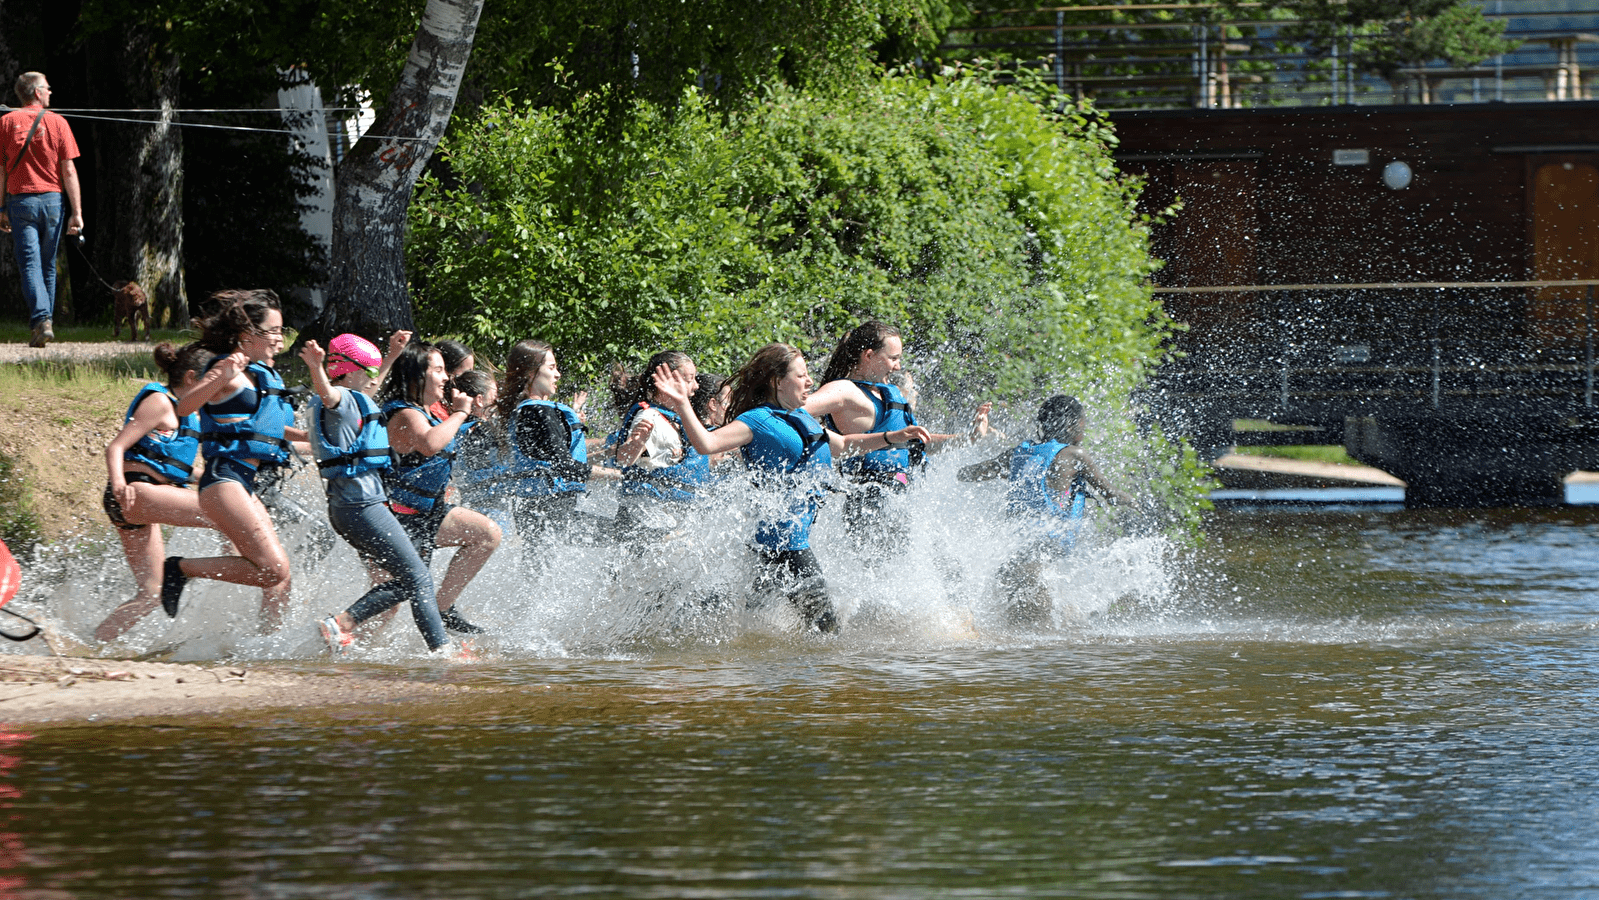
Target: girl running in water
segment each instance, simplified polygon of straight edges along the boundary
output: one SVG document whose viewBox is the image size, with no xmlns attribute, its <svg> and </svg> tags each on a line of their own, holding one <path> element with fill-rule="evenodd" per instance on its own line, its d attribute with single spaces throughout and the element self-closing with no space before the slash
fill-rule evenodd
<svg viewBox="0 0 1599 900">
<path fill-rule="evenodd" d="M 459 376 L 473 370 L 475 366 L 475 356 L 470 348 L 458 341 L 450 339 L 444 339 L 433 343 L 434 347 L 440 354 L 445 366 L 448 378 L 452 381 Z M 442 400 L 429 408 L 430 413 L 441 420 L 448 417 L 451 411 Z"/>
<path fill-rule="evenodd" d="M 868 321 L 848 333 L 834 350 L 825 369 L 821 387 L 805 402 L 806 410 L 840 433 L 848 435 L 887 432 L 916 423 L 909 400 L 888 379 L 901 370 L 903 347 L 899 331 L 878 321 Z M 919 457 L 931 445 L 953 439 L 958 435 L 930 433 L 922 444 L 872 450 L 840 464 L 849 485 L 843 510 L 846 527 L 859 549 L 870 549 L 877 558 L 901 554 L 908 543 L 908 526 L 902 513 L 889 513 L 890 496 L 904 493 L 913 478 L 912 455 Z M 990 405 L 983 404 L 973 421 L 973 440 L 984 430 Z"/>
<path fill-rule="evenodd" d="M 590 478 L 620 479 L 616 470 L 590 464 L 582 417 L 574 407 L 554 401 L 561 376 L 552 346 L 542 341 L 524 340 L 513 347 L 508 355 L 498 408 L 506 429 L 506 455 L 513 493 L 513 520 L 523 543 L 523 561 L 530 570 L 537 567 L 537 550 L 550 533 L 571 526 L 577 516 L 577 502 Z"/>
<path fill-rule="evenodd" d="M 290 593 L 290 564 L 268 513 L 254 490 L 260 467 L 281 465 L 288 460 L 288 440 L 305 441 L 305 432 L 293 426 L 293 412 L 272 359 L 283 347 L 282 313 L 277 295 L 271 290 L 222 291 L 212 296 L 220 311 L 204 323 L 200 345 L 218 355 L 209 370 L 179 402 L 177 415 L 200 412 L 201 450 L 207 462 L 199 483 L 199 508 L 228 539 L 240 555 L 205 558 L 166 557 L 160 598 L 165 608 L 175 609 L 188 579 L 197 577 L 263 588 L 259 625 L 262 634 L 277 631 Z"/>
<path fill-rule="evenodd" d="M 454 477 L 460 491 L 462 503 L 476 510 L 488 513 L 498 522 L 508 525 L 509 519 L 491 513 L 503 508 L 502 496 L 507 470 L 502 449 L 505 432 L 496 411 L 498 385 L 487 373 L 472 370 L 461 373 L 450 381 L 456 391 L 472 398 L 468 419 L 462 430 Z"/>
<path fill-rule="evenodd" d="M 1111 485 L 1081 443 L 1086 430 L 1086 419 L 1080 400 L 1064 395 L 1054 395 L 1044 402 L 1037 414 L 1041 441 L 1022 443 L 989 460 L 962 468 L 957 474 L 960 481 L 982 481 L 1005 477 L 1008 481 L 1007 514 L 1031 528 L 1032 538 L 999 569 L 998 581 L 1007 601 L 1007 616 L 1014 625 L 1047 624 L 1053 604 L 1041 571 L 1047 561 L 1061 558 L 1074 548 L 1090 487 L 1111 505 L 1133 505 L 1135 498 Z"/>
<path fill-rule="evenodd" d="M 842 435 L 824 428 L 803 407 L 812 385 L 803 355 L 792 346 L 775 342 L 764 347 L 731 379 L 731 421 L 713 432 L 706 429 L 691 406 L 697 382 L 664 365 L 654 370 L 659 399 L 678 414 L 692 446 L 706 456 L 742 448 L 745 461 L 767 485 L 785 494 L 782 512 L 767 511 L 758 523 L 753 542 L 761 564 L 754 588 L 757 598 L 778 593 L 794 605 L 807 627 L 826 633 L 836 632 L 840 625 L 819 564 L 811 550 L 809 533 L 817 513 L 824 483 L 831 474 L 833 453 L 843 456 L 928 439 L 927 431 L 913 424 L 888 432 Z"/>
<path fill-rule="evenodd" d="M 398 458 L 386 481 L 392 508 L 423 560 L 429 562 L 435 547 L 458 547 L 435 594 L 445 628 L 459 634 L 482 633 L 482 629 L 465 620 L 454 608 L 454 603 L 501 543 L 501 530 L 483 514 L 445 502 L 460 434 L 472 404 L 472 397 L 451 391 L 446 398 L 447 375 L 441 354 L 428 343 L 413 341 L 399 355 L 377 398 L 384 416 L 390 445 Z M 428 407 L 444 400 L 452 412 L 442 419 L 429 413 Z"/>
<path fill-rule="evenodd" d="M 381 474 L 391 468 L 389 439 L 376 404 L 364 393 L 376 376 L 382 359 L 376 346 L 355 334 L 342 334 L 331 341 L 327 352 L 314 341 L 307 341 L 299 354 L 309 368 L 314 395 L 310 408 L 309 438 L 327 493 L 329 523 L 367 562 L 393 576 L 361 596 L 343 613 L 327 616 L 318 626 L 334 657 L 340 655 L 352 644 L 354 628 L 408 599 L 415 623 L 430 651 L 443 651 L 451 645 L 438 609 L 431 572 L 390 508 Z"/>
<path fill-rule="evenodd" d="M 108 479 L 102 503 L 117 533 L 138 588 L 136 596 L 113 611 L 95 630 L 95 639 L 107 643 L 121 636 L 161 603 L 164 542 L 160 525 L 214 528 L 201 510 L 197 493 L 188 489 L 199 449 L 199 416 L 177 416 L 178 394 L 192 388 L 214 355 L 194 342 L 178 350 L 166 341 L 153 348 L 154 359 L 166 374 L 167 385 L 152 382 L 142 387 L 128 407 L 123 427 L 106 448 Z M 175 604 L 167 610 L 169 616 L 177 613 Z"/>
<path fill-rule="evenodd" d="M 710 458 L 697 452 L 684 434 L 680 416 L 661 406 L 653 373 L 663 365 L 685 378 L 694 379 L 698 398 L 699 376 L 693 360 L 679 351 L 664 351 L 651 356 L 640 376 L 622 378 L 618 384 L 617 405 L 622 411 L 615 459 L 623 477 L 615 528 L 617 539 L 637 546 L 660 539 L 679 525 L 685 507 L 696 499 L 710 479 Z"/>
</svg>

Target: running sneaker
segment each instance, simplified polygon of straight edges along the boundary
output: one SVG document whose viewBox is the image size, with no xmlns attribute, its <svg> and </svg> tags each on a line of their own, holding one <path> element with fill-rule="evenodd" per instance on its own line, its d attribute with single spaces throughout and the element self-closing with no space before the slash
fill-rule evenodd
<svg viewBox="0 0 1599 900">
<path fill-rule="evenodd" d="M 486 633 L 486 629 L 469 622 L 460 615 L 455 606 L 440 611 L 441 620 L 446 630 L 452 633 L 466 635 Z"/>
<path fill-rule="evenodd" d="M 342 656 L 353 643 L 354 639 L 353 635 L 338 624 L 337 617 L 330 615 L 319 622 L 319 630 L 329 649 L 331 655 L 336 658 Z"/>
<path fill-rule="evenodd" d="M 165 613 L 170 617 L 176 617 L 180 599 L 188 579 L 181 569 L 182 556 L 167 556 L 163 564 L 163 575 L 160 593 L 161 604 Z"/>
</svg>

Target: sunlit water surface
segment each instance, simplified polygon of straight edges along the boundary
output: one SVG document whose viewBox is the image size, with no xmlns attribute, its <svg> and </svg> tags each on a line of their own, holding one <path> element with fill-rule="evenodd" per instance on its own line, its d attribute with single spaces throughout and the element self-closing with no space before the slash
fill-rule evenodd
<svg viewBox="0 0 1599 900">
<path fill-rule="evenodd" d="M 1146 538 L 1096 542 L 1052 581 L 1063 607 L 1048 628 L 1005 628 L 987 589 L 1005 548 L 984 542 L 985 522 L 948 523 L 948 534 L 919 531 L 913 558 L 876 573 L 837 555 L 823 558 L 852 618 L 841 638 L 803 636 L 769 614 L 710 612 L 649 623 L 654 607 L 618 597 L 603 575 L 542 583 L 541 597 L 510 605 L 503 571 L 462 603 L 500 634 L 480 665 L 441 667 L 409 653 L 408 623 L 352 661 L 330 663 L 304 651 L 304 628 L 275 645 L 209 642 L 201 625 L 157 622 L 135 637 L 187 659 L 205 651 L 266 666 L 508 687 L 458 702 L 18 731 L 4 738 L 0 771 L 0 896 L 29 897 L 1470 897 L 1568 897 L 1599 895 L 1599 667 L 1599 508 L 1436 513 L 1352 506 L 1332 509 L 1230 508 L 1215 514 L 1205 546 L 1187 554 Z M 945 591 L 928 547 L 961 564 L 957 587 Z M 61 615 L 81 628 L 110 604 Z"/>
</svg>

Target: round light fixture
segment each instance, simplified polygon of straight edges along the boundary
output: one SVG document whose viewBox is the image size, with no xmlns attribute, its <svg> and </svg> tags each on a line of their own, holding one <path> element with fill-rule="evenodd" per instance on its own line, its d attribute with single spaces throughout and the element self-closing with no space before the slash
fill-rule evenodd
<svg viewBox="0 0 1599 900">
<path fill-rule="evenodd" d="M 1413 174 L 1411 168 L 1403 161 L 1392 161 L 1385 166 L 1382 173 L 1383 182 L 1389 188 L 1395 190 L 1405 189 L 1411 185 Z"/>
</svg>

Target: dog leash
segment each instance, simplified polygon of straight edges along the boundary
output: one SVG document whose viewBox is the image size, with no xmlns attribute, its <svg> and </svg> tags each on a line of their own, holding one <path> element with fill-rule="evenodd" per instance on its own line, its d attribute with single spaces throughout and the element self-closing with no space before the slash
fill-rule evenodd
<svg viewBox="0 0 1599 900">
<path fill-rule="evenodd" d="M 81 259 L 98 281 L 109 291 L 115 295 L 116 289 L 103 278 L 94 267 L 83 247 L 85 240 L 82 234 L 66 236 L 68 244 L 76 248 Z"/>
</svg>

